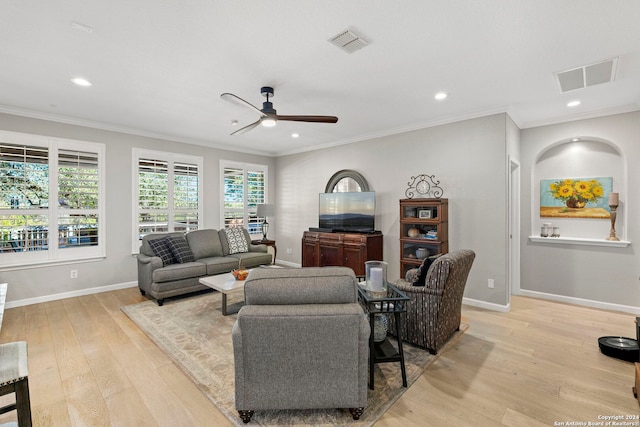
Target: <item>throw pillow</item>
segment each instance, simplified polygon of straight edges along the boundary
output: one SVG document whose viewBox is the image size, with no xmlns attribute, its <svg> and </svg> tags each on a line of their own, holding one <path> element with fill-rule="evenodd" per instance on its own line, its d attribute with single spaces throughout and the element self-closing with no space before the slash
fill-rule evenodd
<svg viewBox="0 0 640 427">
<path fill-rule="evenodd" d="M 168 237 L 164 237 L 160 238 L 147 240 L 155 256 L 161 257 L 164 266 L 170 265 L 174 263 L 174 259 L 170 249 L 168 245 Z"/>
<path fill-rule="evenodd" d="M 239 227 L 233 227 L 224 229 L 229 247 L 229 254 L 232 254 L 248 252 L 248 244 L 243 229 Z"/>
<path fill-rule="evenodd" d="M 438 257 L 443 254 L 437 254 L 425 258 L 421 266 L 418 269 L 416 279 L 412 286 L 425 286 L 425 282 L 427 273 L 429 268 L 432 264 Z"/>
<path fill-rule="evenodd" d="M 184 238 L 180 237 L 168 237 L 167 240 L 169 248 L 173 257 L 178 263 L 182 263 L 193 262 L 195 259 L 193 254 L 187 242 Z"/>
</svg>

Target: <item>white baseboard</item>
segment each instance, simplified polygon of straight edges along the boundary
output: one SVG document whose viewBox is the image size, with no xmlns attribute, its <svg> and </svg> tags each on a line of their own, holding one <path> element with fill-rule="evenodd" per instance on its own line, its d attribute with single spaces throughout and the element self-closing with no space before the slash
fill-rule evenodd
<svg viewBox="0 0 640 427">
<path fill-rule="evenodd" d="M 640 315 L 640 307 L 629 306 L 625 305 L 604 302 L 579 298 L 533 291 L 520 289 L 520 295 L 525 296 L 542 299 L 571 304 L 595 308 L 620 312 L 629 313 L 637 316 Z"/>
<path fill-rule="evenodd" d="M 282 265 L 294 268 L 301 268 L 301 264 L 285 261 L 277 260 L 276 263 L 276 265 Z"/>
<path fill-rule="evenodd" d="M 87 295 L 122 289 L 139 286 L 137 281 L 132 282 L 129 282 L 85 289 L 37 297 L 7 302 L 4 308 L 12 308 L 34 304 L 40 303 Z"/>
<path fill-rule="evenodd" d="M 505 305 L 501 305 L 484 301 L 468 298 L 463 298 L 462 303 L 468 305 L 489 310 L 501 312 L 510 312 L 510 304 Z"/>
</svg>

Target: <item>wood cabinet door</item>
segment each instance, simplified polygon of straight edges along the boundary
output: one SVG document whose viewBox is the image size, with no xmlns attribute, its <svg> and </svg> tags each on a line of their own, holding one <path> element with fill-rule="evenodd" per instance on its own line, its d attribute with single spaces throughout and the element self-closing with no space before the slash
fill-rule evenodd
<svg viewBox="0 0 640 427">
<path fill-rule="evenodd" d="M 316 256 L 317 252 L 317 242 L 315 241 L 303 240 L 302 245 L 302 267 L 311 267 L 318 266 L 319 261 Z"/>
<path fill-rule="evenodd" d="M 354 271 L 356 275 L 361 276 L 365 274 L 364 269 L 365 258 L 364 254 L 365 248 L 363 245 L 349 245 L 345 244 L 343 248 L 343 265 L 350 268 Z"/>
<path fill-rule="evenodd" d="M 341 243 L 329 243 L 320 241 L 318 244 L 319 253 L 320 257 L 319 264 L 320 267 L 329 266 L 338 266 L 342 265 L 343 253 L 342 249 L 343 247 Z"/>
</svg>

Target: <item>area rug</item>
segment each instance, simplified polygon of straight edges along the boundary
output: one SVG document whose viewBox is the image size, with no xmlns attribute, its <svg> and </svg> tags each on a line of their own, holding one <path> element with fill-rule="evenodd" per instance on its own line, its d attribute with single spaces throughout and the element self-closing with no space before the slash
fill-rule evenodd
<svg viewBox="0 0 640 427">
<path fill-rule="evenodd" d="M 243 425 L 235 409 L 234 386 L 234 368 L 231 330 L 237 315 L 221 316 L 221 294 L 216 292 L 177 299 L 166 300 L 162 307 L 150 301 L 123 307 L 123 311 L 137 325 L 187 374 L 210 400 L 237 426 Z M 358 421 L 353 420 L 347 409 L 307 410 L 256 411 L 249 425 L 264 426 L 299 426 L 303 425 L 326 426 L 371 426 L 406 390 L 402 383 L 399 363 L 376 364 L 375 377 L 375 390 L 368 390 L 368 402 L 363 414 Z M 414 383 L 424 371 L 437 357 L 424 350 L 405 344 L 404 349 L 408 386 Z M 453 345 L 468 326 L 463 324 L 459 333 L 450 340 L 440 354 Z M 233 294 L 228 298 L 233 301 Z"/>
</svg>

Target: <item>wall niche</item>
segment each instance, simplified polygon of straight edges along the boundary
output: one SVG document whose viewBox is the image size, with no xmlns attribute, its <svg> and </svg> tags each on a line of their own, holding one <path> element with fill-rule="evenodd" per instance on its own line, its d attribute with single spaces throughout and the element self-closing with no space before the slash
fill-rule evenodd
<svg viewBox="0 0 640 427">
<path fill-rule="evenodd" d="M 575 137 L 549 145 L 539 153 L 532 168 L 532 227 L 529 240 L 539 243 L 559 243 L 598 244 L 620 246 L 627 246 L 626 237 L 626 227 L 627 219 L 625 203 L 627 195 L 627 172 L 625 156 L 618 147 L 609 141 L 586 137 Z M 557 217 L 541 216 L 541 192 L 549 192 L 548 180 L 587 178 L 607 178 L 612 177 L 612 188 L 600 198 L 600 210 L 606 214 L 607 218 L 589 218 L 573 217 L 567 208 L 566 213 L 560 212 Z M 620 193 L 620 199 L 615 226 L 616 235 L 623 242 L 615 243 L 605 240 L 609 235 L 611 227 L 607 197 L 609 191 Z M 560 237 L 540 237 L 541 226 L 545 223 L 550 223 L 555 227 L 559 227 Z M 587 207 L 594 207 L 596 203 L 587 203 Z M 540 184 L 543 180 L 547 181 L 544 186 Z"/>
</svg>

